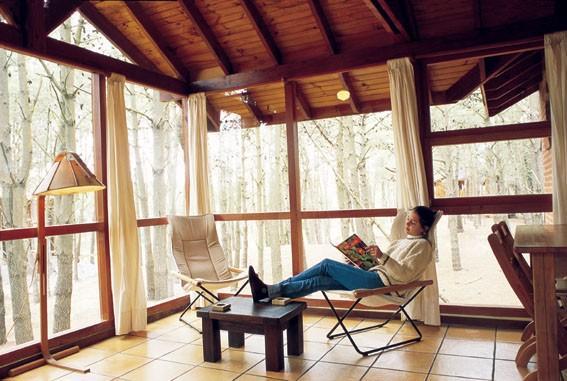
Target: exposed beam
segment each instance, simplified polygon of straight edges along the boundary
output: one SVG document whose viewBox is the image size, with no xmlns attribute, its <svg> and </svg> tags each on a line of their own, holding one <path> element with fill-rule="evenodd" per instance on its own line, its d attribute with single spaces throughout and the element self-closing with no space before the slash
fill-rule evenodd
<svg viewBox="0 0 567 381">
<path fill-rule="evenodd" d="M 297 104 L 303 116 L 308 120 L 312 119 L 312 111 L 310 106 L 304 94 L 301 90 L 299 86 L 298 84 L 296 88 Z"/>
<path fill-rule="evenodd" d="M 482 27 L 482 9 L 481 0 L 473 0 L 473 12 L 474 28 L 477 29 L 481 29 Z"/>
<path fill-rule="evenodd" d="M 46 21 L 46 34 L 48 35 L 73 14 L 77 9 L 84 1 L 80 0 L 50 0 L 47 8 Z"/>
<path fill-rule="evenodd" d="M 45 11 L 43 0 L 22 0 L 22 4 L 23 10 L 22 15 L 24 24 L 22 29 L 24 44 L 33 49 L 40 51 L 45 51 L 46 47 Z"/>
<path fill-rule="evenodd" d="M 221 68 L 225 74 L 229 74 L 233 73 L 233 68 L 231 62 L 207 23 L 193 0 L 177 0 L 186 15 L 191 21 L 196 30 L 215 57 L 217 63 Z"/>
<path fill-rule="evenodd" d="M 0 1 L 0 14 L 10 25 L 15 26 L 19 26 L 21 23 L 21 7 L 20 3 L 15 0 L 7 0 L 3 1 Z"/>
<path fill-rule="evenodd" d="M 489 107 L 489 116 L 491 117 L 496 115 L 503 111 L 507 108 L 511 106 L 530 95 L 539 89 L 539 83 L 529 87 L 512 97 L 507 99 L 506 101 L 500 104 L 496 107 Z"/>
<path fill-rule="evenodd" d="M 264 116 L 260 109 L 257 105 L 251 93 L 247 91 L 248 92 L 244 92 L 239 96 L 242 102 L 253 116 L 256 121 L 258 125 L 264 122 L 266 118 Z"/>
<path fill-rule="evenodd" d="M 452 57 L 458 54 L 463 57 L 473 58 L 501 54 L 508 54 L 522 51 L 539 49 L 543 48 L 543 35 L 554 31 L 567 29 L 567 19 L 544 18 L 537 20 L 512 24 L 496 28 L 484 29 L 482 33 L 473 33 L 465 36 L 461 34 L 427 40 L 401 43 L 371 50 L 367 49 L 337 54 L 330 57 L 322 57 L 305 61 L 295 62 L 247 72 L 242 72 L 222 77 L 196 81 L 190 85 L 190 93 L 199 92 L 225 91 L 278 82 L 283 78 L 292 79 L 299 79 L 318 75 L 329 74 L 385 64 L 387 60 L 409 56 L 418 59 L 433 59 L 438 62 L 443 61 L 445 57 Z"/>
<path fill-rule="evenodd" d="M 126 1 L 125 3 L 140 27 L 143 30 L 158 49 L 162 56 L 167 62 L 170 67 L 174 70 L 178 77 L 182 78 L 188 81 L 190 77 L 189 72 L 187 68 L 171 48 L 166 43 L 160 32 L 159 32 L 154 23 L 146 14 L 141 4 L 137 2 Z"/>
<path fill-rule="evenodd" d="M 394 4 L 395 3 L 390 4 L 387 0 L 363 0 L 363 1 L 374 16 L 378 19 L 385 30 L 390 33 L 396 35 L 400 35 L 405 40 L 411 40 L 411 36 L 408 32 L 408 28 L 404 24 L 401 18 L 399 9 L 394 10 L 394 6 L 398 5 L 398 3 Z"/>
<path fill-rule="evenodd" d="M 526 55 L 517 60 L 505 71 L 490 81 L 486 83 L 486 92 L 490 97 L 490 93 L 496 91 L 500 88 L 519 77 L 525 76 L 526 74 L 535 69 L 541 70 L 542 60 L 541 55 L 537 54 L 533 55 Z"/>
<path fill-rule="evenodd" d="M 282 58 L 281 53 L 261 15 L 254 3 L 253 0 L 239 0 L 252 25 L 259 37 L 266 50 L 270 56 L 274 64 L 282 64 Z"/>
<path fill-rule="evenodd" d="M 350 96 L 348 100 L 351 108 L 355 114 L 360 114 L 360 109 L 358 97 L 351 82 L 350 76 L 346 73 L 339 73 L 339 79 L 343 88 L 349 92 Z"/>
<path fill-rule="evenodd" d="M 413 10 L 413 6 L 411 0 L 402 0 L 401 5 L 402 9 L 403 9 L 402 13 L 406 16 L 407 29 L 408 33 L 412 38 L 414 40 L 418 40 L 420 39 L 419 35 L 419 31 L 417 26 L 417 22 L 415 18 L 415 14 Z"/>
<path fill-rule="evenodd" d="M 530 73 L 529 71 L 526 75 L 518 77 L 513 80 L 509 82 L 504 86 L 490 92 L 487 95 L 489 101 L 492 105 L 499 100 L 504 97 L 508 98 L 511 92 L 520 88 L 524 88 L 535 83 L 539 83 L 542 79 L 542 68 L 540 65 L 539 70 L 534 70 Z"/>
<path fill-rule="evenodd" d="M 210 126 L 209 131 L 217 132 L 220 131 L 220 113 L 207 99 L 206 104 L 207 115 L 208 121 Z"/>
<path fill-rule="evenodd" d="M 338 53 L 338 48 L 336 42 L 334 38 L 333 33 L 327 18 L 319 1 L 320 0 L 307 0 L 316 23 L 325 42 L 329 54 L 333 55 Z"/>
<path fill-rule="evenodd" d="M 119 30 L 95 8 L 95 6 L 88 2 L 84 2 L 79 9 L 82 16 L 90 22 L 100 32 L 109 40 L 128 58 L 135 63 L 148 70 L 158 71 L 155 65 Z"/>
</svg>

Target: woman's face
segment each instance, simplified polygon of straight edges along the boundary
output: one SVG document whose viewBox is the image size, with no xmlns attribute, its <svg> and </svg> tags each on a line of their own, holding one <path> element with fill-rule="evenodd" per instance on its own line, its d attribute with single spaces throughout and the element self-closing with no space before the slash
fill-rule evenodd
<svg viewBox="0 0 567 381">
<path fill-rule="evenodd" d="M 414 211 L 412 211 L 407 217 L 405 226 L 406 234 L 416 236 L 420 236 L 425 234 L 425 230 L 421 224 L 420 221 L 418 214 Z"/>
</svg>

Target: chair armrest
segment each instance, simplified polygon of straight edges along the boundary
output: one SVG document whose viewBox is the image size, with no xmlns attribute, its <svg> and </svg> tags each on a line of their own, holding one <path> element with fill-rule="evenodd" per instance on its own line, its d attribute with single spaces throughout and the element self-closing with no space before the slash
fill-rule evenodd
<svg viewBox="0 0 567 381">
<path fill-rule="evenodd" d="M 180 273 L 176 272 L 171 272 L 172 275 L 185 282 L 190 283 L 195 286 L 197 286 L 205 280 L 201 279 L 194 279 Z"/>
<path fill-rule="evenodd" d="M 416 281 L 404 284 L 394 285 L 387 287 L 378 288 L 372 289 L 362 289 L 354 290 L 353 293 L 354 297 L 358 298 L 362 298 L 375 295 L 381 295 L 412 289 L 418 288 L 423 286 L 427 286 L 433 284 L 433 280 L 424 280 L 422 281 Z"/>
<path fill-rule="evenodd" d="M 230 272 L 239 274 L 244 272 L 246 270 L 239 268 L 237 268 L 229 266 L 228 268 Z"/>
</svg>

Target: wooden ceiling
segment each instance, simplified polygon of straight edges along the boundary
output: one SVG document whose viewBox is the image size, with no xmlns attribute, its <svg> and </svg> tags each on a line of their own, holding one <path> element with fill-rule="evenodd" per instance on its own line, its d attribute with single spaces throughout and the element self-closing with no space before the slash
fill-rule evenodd
<svg viewBox="0 0 567 381">
<path fill-rule="evenodd" d="M 174 92 L 185 93 L 206 90 L 211 120 L 217 119 L 220 109 L 240 114 L 247 126 L 285 121 L 283 79 L 292 79 L 298 82 L 298 116 L 300 120 L 390 109 L 388 76 L 385 63 L 388 58 L 410 56 L 426 63 L 432 104 L 456 102 L 482 85 L 487 109 L 492 116 L 537 89 L 542 78 L 542 34 L 550 31 L 565 29 L 565 6 L 562 0 L 385 0 L 188 0 L 166 1 L 76 1 L 50 0 L 46 16 L 46 30 L 51 30 L 76 9 L 123 52 L 130 60 L 144 69 L 177 79 Z M 18 9 L 12 0 L 0 5 L 0 11 L 7 21 L 18 26 Z M 336 92 L 346 88 L 352 95 L 348 101 L 338 101 Z M 178 91 L 181 82 L 187 84 L 187 92 Z M 484 50 L 466 51 L 480 44 Z M 29 5 L 40 0 L 26 0 Z"/>
</svg>

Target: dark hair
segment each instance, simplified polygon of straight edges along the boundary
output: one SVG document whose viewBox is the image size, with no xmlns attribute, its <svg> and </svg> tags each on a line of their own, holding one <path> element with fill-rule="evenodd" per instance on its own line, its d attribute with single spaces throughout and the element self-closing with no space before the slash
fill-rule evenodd
<svg viewBox="0 0 567 381">
<path fill-rule="evenodd" d="M 427 231 L 429 231 L 435 220 L 436 215 L 436 211 L 435 211 L 428 207 L 424 206 L 417 206 L 410 210 L 414 212 L 418 215 L 420 223 L 427 233 Z"/>
</svg>

